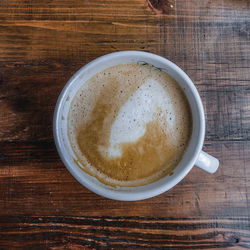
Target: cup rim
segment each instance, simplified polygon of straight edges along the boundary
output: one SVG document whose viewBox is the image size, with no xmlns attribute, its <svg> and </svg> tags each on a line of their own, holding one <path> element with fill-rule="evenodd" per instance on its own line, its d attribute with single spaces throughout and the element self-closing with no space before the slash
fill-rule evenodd
<svg viewBox="0 0 250 250">
<path fill-rule="evenodd" d="M 205 120 L 204 111 L 200 96 L 194 84 L 187 74 L 179 67 L 175 64 L 169 60 L 161 56 L 152 53 L 140 51 L 129 50 L 127 51 L 120 51 L 107 54 L 99 57 L 93 60 L 82 67 L 68 80 L 60 94 L 57 100 L 54 112 L 53 121 L 53 134 L 56 147 L 60 157 L 62 161 L 70 173 L 84 186 L 93 192 L 104 197 L 115 200 L 126 201 L 132 201 L 141 200 L 153 197 L 167 191 L 173 187 L 183 179 L 189 172 L 193 167 L 201 151 L 203 145 L 205 133 Z M 187 165 L 182 170 L 175 178 L 160 186 L 152 188 L 149 193 L 147 190 L 128 191 L 124 191 L 107 189 L 91 184 L 88 180 L 84 179 L 78 175 L 74 165 L 73 167 L 72 165 L 62 151 L 62 145 L 61 141 L 59 137 L 59 112 L 62 107 L 62 102 L 69 89 L 74 82 L 82 73 L 86 71 L 90 68 L 95 64 L 108 60 L 115 57 L 124 56 L 134 56 L 136 55 L 143 56 L 153 58 L 164 63 L 182 77 L 185 81 L 195 98 L 195 102 L 197 107 L 198 112 L 198 116 L 200 124 L 199 131 L 199 139 L 197 144 L 195 147 L 194 154 L 190 158 Z M 144 186 L 152 185 L 148 184 Z"/>
</svg>

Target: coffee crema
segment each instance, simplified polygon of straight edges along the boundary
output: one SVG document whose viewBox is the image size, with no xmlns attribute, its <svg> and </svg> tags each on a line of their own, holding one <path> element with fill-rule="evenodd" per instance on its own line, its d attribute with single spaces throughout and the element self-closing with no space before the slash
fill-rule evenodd
<svg viewBox="0 0 250 250">
<path fill-rule="evenodd" d="M 71 145 L 76 157 L 75 161 L 82 169 L 102 182 L 112 186 L 137 186 L 151 183 L 167 175 L 171 174 L 182 158 L 190 139 L 192 131 L 192 117 L 188 101 L 184 93 L 176 81 L 166 73 L 152 66 L 130 63 L 132 64 L 122 64 L 108 68 L 96 74 L 83 84 L 72 100 L 68 116 L 68 133 Z"/>
</svg>

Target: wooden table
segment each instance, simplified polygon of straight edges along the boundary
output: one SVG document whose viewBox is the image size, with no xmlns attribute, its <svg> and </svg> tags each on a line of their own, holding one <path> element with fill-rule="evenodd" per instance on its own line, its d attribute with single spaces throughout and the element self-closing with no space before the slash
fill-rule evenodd
<svg viewBox="0 0 250 250">
<path fill-rule="evenodd" d="M 31 249 L 116 248 L 210 249 L 214 248 L 231 249 L 250 248 L 250 48 L 250 0 L 178 0 L 169 2 L 161 0 L 152 0 L 151 4 L 144 0 L 32 0 L 0 0 L 0 249 L 26 248 Z M 121 202 L 109 200 L 96 195 L 79 184 L 66 169 L 60 160 L 54 145 L 52 133 L 52 117 L 56 101 L 61 90 L 72 74 L 85 64 L 102 55 L 119 50 L 136 50 L 149 51 L 168 58 L 184 69 L 194 82 L 200 93 L 205 109 L 207 125 L 204 150 L 218 158 L 221 163 L 219 169 L 213 176 L 197 168 L 193 169 L 184 180 L 171 190 L 157 197 L 139 202 Z"/>
</svg>

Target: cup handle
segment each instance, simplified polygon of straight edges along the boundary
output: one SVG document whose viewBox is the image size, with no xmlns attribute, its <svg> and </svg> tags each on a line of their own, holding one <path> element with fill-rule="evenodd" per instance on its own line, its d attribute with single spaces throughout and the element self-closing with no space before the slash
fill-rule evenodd
<svg viewBox="0 0 250 250">
<path fill-rule="evenodd" d="M 219 160 L 216 158 L 210 155 L 203 151 L 201 151 L 195 164 L 198 167 L 206 171 L 207 172 L 212 174 L 215 173 L 219 166 Z"/>
</svg>

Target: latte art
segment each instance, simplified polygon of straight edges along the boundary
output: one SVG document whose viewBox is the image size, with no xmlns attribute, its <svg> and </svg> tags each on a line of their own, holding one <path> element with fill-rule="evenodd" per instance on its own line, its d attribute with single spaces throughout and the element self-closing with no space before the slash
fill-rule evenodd
<svg viewBox="0 0 250 250">
<path fill-rule="evenodd" d="M 155 181 L 166 175 L 171 174 L 181 159 L 186 149 L 191 135 L 192 125 L 192 119 L 189 104 L 183 92 L 176 81 L 166 73 L 148 65 L 130 64 L 121 64 L 107 69 L 98 73 L 82 85 L 72 101 L 68 117 L 68 133 L 71 145 L 76 156 L 76 161 L 81 168 L 98 179 L 105 184 L 121 186 L 135 186 L 144 185 Z"/>
</svg>

